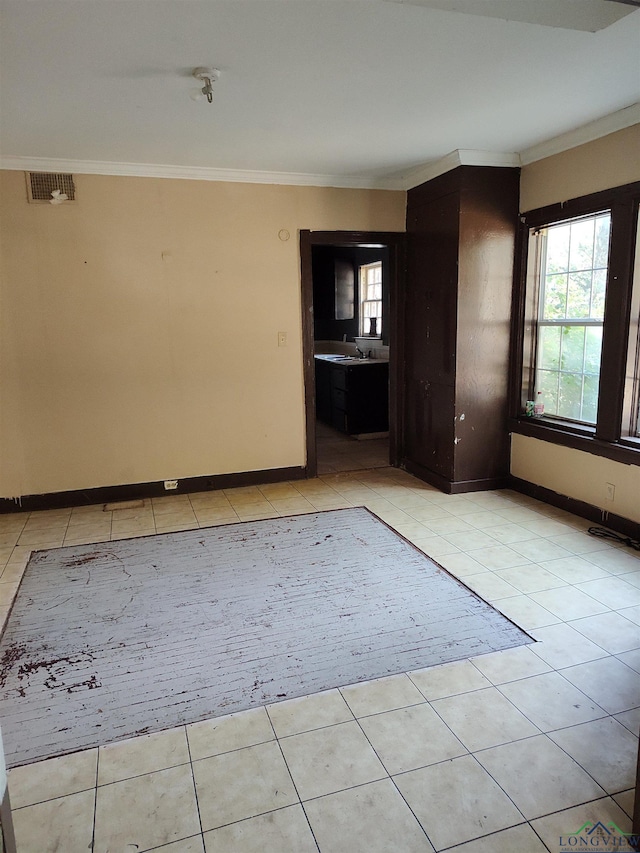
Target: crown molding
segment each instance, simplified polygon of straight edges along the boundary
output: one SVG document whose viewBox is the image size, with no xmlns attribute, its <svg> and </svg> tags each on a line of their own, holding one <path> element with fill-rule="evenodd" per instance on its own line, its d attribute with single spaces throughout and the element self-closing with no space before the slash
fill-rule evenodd
<svg viewBox="0 0 640 853">
<path fill-rule="evenodd" d="M 461 165 L 457 150 L 446 155 L 438 160 L 419 165 L 406 171 L 397 176 L 403 183 L 404 190 L 408 190 L 423 183 L 427 182 L 444 173 L 452 170 Z"/>
<path fill-rule="evenodd" d="M 225 169 L 206 167 L 47 158 L 14 156 L 10 155 L 0 157 L 0 169 L 8 170 L 58 172 L 120 176 L 164 178 L 190 180 L 359 189 L 408 190 L 463 165 L 499 167 L 514 167 L 523 166 L 603 137 L 615 132 L 640 123 L 640 102 L 525 149 L 518 154 L 467 149 L 456 149 L 440 159 L 385 176 L 359 176 Z"/>
<path fill-rule="evenodd" d="M 593 141 L 636 124 L 640 123 L 640 103 L 636 103 L 627 107 L 528 148 L 520 152 L 520 158 L 523 166 Z"/>
<path fill-rule="evenodd" d="M 518 154 L 466 149 L 457 149 L 438 160 L 418 166 L 398 175 L 398 179 L 402 181 L 404 190 L 408 190 L 437 177 L 462 165 L 500 167 L 520 167 L 520 159 Z"/>
<path fill-rule="evenodd" d="M 224 169 L 204 167 L 135 163 L 120 163 L 108 161 L 90 161 L 67 159 L 9 156 L 0 157 L 0 169 L 7 170 L 53 172 L 118 176 L 163 178 L 204 181 L 306 186 L 359 189 L 404 190 L 403 182 L 396 177 L 388 177 L 335 175 Z"/>
<path fill-rule="evenodd" d="M 469 149 L 458 149 L 458 154 L 460 161 L 460 165 L 467 165 L 497 167 L 519 167 L 521 163 L 519 154 L 512 152 L 497 152 Z"/>
</svg>

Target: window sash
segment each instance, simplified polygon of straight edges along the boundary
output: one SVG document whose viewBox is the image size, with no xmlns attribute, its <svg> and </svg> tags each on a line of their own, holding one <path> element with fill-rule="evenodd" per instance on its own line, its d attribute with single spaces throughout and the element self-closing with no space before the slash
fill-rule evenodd
<svg viewBox="0 0 640 853">
<path fill-rule="evenodd" d="M 622 438 L 640 439 L 640 220 L 636 225 L 635 256 L 634 260 L 629 333 L 629 338 L 626 363 L 623 408 L 622 431 Z"/>
<path fill-rule="evenodd" d="M 575 319 L 557 319 L 537 320 L 537 325 L 540 327 L 548 326 L 546 327 L 569 326 L 601 327 L 605 324 L 603 320 L 581 319 Z"/>
<path fill-rule="evenodd" d="M 640 181 L 526 212 L 520 218 L 514 298 L 510 404 L 511 430 L 633 465 L 640 465 L 640 435 L 638 431 L 638 407 L 640 400 L 640 295 L 638 209 L 640 198 Z M 560 421 L 552 417 L 532 420 L 524 417 L 524 404 L 535 388 L 535 358 L 538 335 L 539 306 L 540 272 L 543 260 L 540 249 L 541 236 L 547 227 L 581 217 L 591 217 L 608 210 L 612 213 L 609 240 L 609 259 L 602 339 L 599 397 L 596 425 Z M 634 256 L 636 261 L 635 288 L 634 283 Z M 586 318 L 569 318 L 584 323 Z"/>
<path fill-rule="evenodd" d="M 592 328 L 603 328 L 604 317 L 594 316 L 594 301 L 597 295 L 594 273 L 605 271 L 604 293 L 601 298 L 606 299 L 607 276 L 610 245 L 611 215 L 608 209 L 582 216 L 566 219 L 531 230 L 535 234 L 536 252 L 535 274 L 537 281 L 535 300 L 535 341 L 530 351 L 532 362 L 530 373 L 533 383 L 530 399 L 534 399 L 541 390 L 543 394 L 546 414 L 563 421 L 594 426 L 597 422 L 597 405 L 599 394 L 602 336 L 597 357 L 598 361 L 597 372 L 588 369 L 589 341 L 585 330 Z M 568 368 L 563 363 L 566 348 L 570 343 L 561 331 L 557 345 L 557 366 L 545 364 L 542 348 L 543 336 L 540 330 L 553 328 L 566 329 L 584 329 L 581 346 L 577 353 L 581 360 Z M 588 299 L 588 316 L 578 317 L 568 316 L 575 307 L 572 303 L 571 276 L 590 273 L 589 290 L 581 294 Z M 565 292 L 559 291 L 561 316 L 553 317 L 545 316 L 549 310 L 548 289 L 553 278 L 564 279 Z M 550 236 L 567 226 L 571 230 L 565 235 L 566 244 L 561 243 L 554 248 L 562 256 L 559 264 L 556 256 L 555 268 L 550 269 Z M 597 257 L 598 223 L 605 218 L 609 239 L 606 250 L 606 257 Z M 589 258 L 580 258 L 579 226 L 583 223 L 590 223 L 593 229 L 591 241 L 587 240 L 585 248 L 589 251 Z M 583 262 L 578 269 L 575 263 L 576 258 Z M 586 266 L 585 260 L 590 260 L 591 266 Z"/>
<path fill-rule="evenodd" d="M 359 326 L 361 335 L 368 335 L 370 331 L 370 319 L 375 316 L 377 320 L 377 337 L 382 335 L 382 261 L 377 261 L 369 264 L 361 265 L 359 269 L 360 277 L 360 319 Z M 367 311 L 368 306 L 376 306 L 372 314 Z M 379 290 L 379 295 L 374 294 Z"/>
</svg>

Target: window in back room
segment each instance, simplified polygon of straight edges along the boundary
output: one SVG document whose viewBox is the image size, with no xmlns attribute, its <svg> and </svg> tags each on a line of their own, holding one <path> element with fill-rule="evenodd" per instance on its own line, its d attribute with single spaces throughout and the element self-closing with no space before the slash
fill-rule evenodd
<svg viewBox="0 0 640 853">
<path fill-rule="evenodd" d="M 381 336 L 382 332 L 382 261 L 359 266 L 360 288 L 360 335 L 376 335 Z"/>
</svg>

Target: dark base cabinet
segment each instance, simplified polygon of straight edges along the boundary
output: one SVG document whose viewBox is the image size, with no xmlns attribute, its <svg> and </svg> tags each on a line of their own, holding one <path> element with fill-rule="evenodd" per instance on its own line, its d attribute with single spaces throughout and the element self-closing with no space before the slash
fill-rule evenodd
<svg viewBox="0 0 640 853">
<path fill-rule="evenodd" d="M 386 432 L 389 428 L 388 412 L 389 408 L 389 362 L 369 362 L 357 365 L 348 365 L 326 361 L 316 358 L 315 363 L 316 387 L 316 415 L 319 420 L 342 432 L 352 435 L 374 432 Z"/>
</svg>

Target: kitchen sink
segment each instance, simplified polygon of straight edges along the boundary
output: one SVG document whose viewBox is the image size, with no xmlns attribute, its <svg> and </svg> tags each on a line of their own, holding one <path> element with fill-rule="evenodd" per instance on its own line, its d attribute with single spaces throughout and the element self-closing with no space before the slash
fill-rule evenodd
<svg viewBox="0 0 640 853">
<path fill-rule="evenodd" d="M 363 358 L 341 354 L 317 354 L 316 358 L 327 361 L 351 365 L 362 364 L 366 364 L 374 362 L 378 362 L 382 361 L 370 358 Z"/>
</svg>

